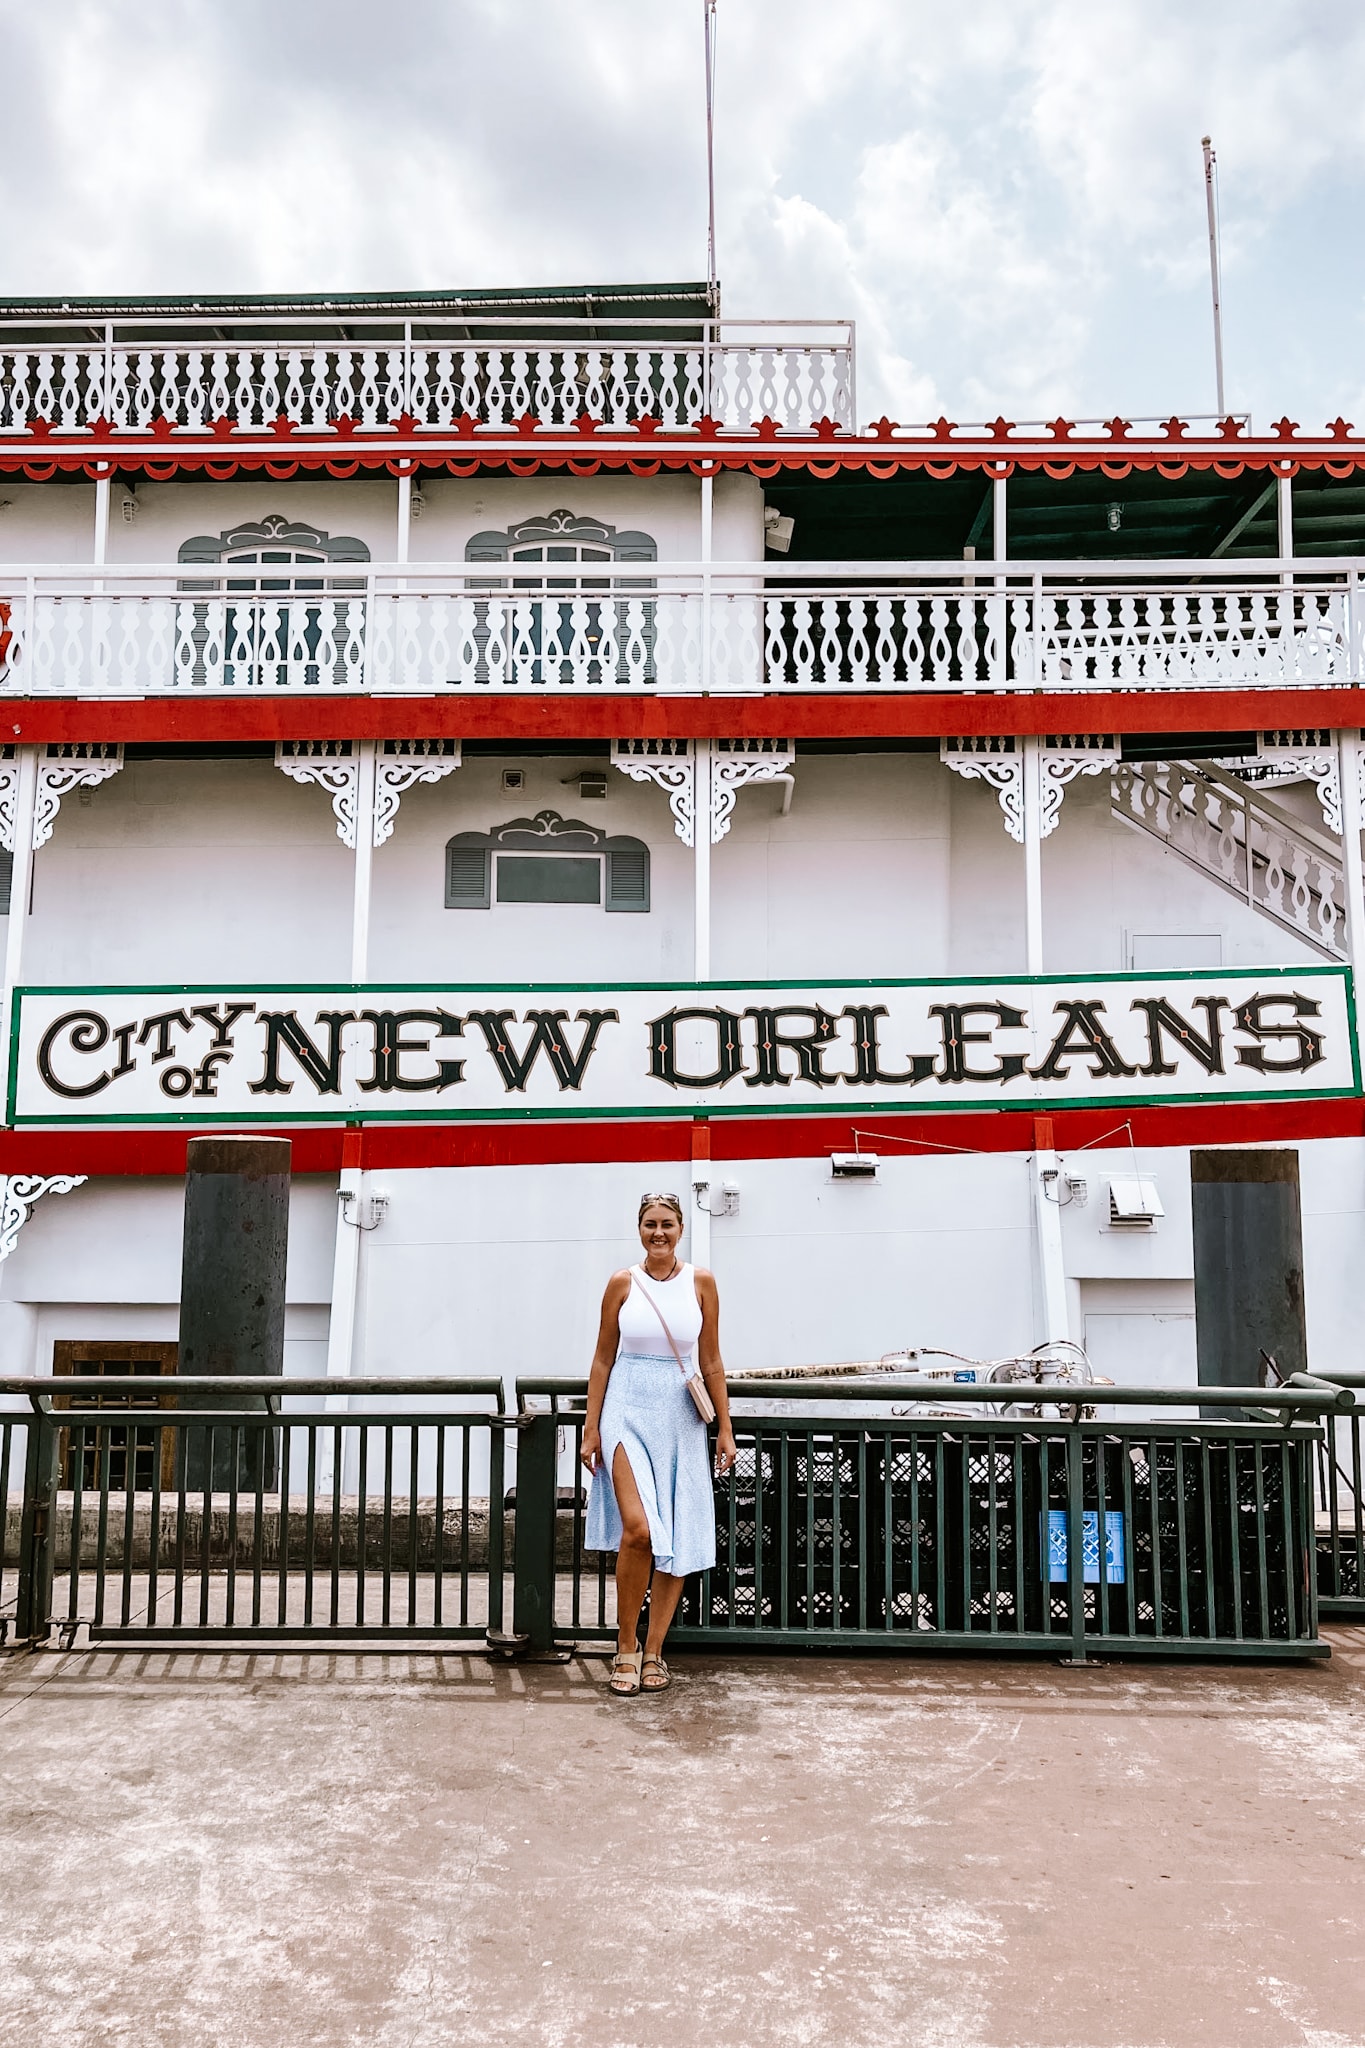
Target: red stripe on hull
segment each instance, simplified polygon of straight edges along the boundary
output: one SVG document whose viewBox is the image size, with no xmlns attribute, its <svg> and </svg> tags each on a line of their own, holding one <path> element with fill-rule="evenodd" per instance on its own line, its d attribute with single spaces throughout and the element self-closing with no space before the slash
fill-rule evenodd
<svg viewBox="0 0 1365 2048">
<path fill-rule="evenodd" d="M 143 699 L 128 702 L 12 699 L 0 706 L 0 737 L 40 745 L 81 740 L 132 743 L 272 742 L 281 739 L 456 737 L 486 740 L 599 740 L 617 737 L 791 737 L 801 740 L 1079 732 L 1218 732 L 1365 724 L 1365 688 L 1082 692 L 954 695 L 927 693 L 664 698 L 563 696 L 378 698 L 354 697 L 333 701 L 286 697 L 272 701 Z"/>
<path fill-rule="evenodd" d="M 270 1133 L 291 1137 L 295 1174 L 336 1174 L 344 1161 L 369 1171 L 587 1163 L 686 1162 L 697 1156 L 691 1120 L 589 1121 L 372 1126 L 358 1131 L 337 1127 Z M 1027 1153 L 1035 1146 L 1035 1116 L 1032 1110 L 936 1115 L 879 1114 L 872 1107 L 858 1117 L 712 1118 L 709 1125 L 710 1157 L 719 1160 L 811 1158 L 855 1149 L 855 1141 L 887 1158 L 944 1152 Z M 1165 1106 L 1052 1112 L 1054 1143 L 1059 1151 L 1126 1148 L 1130 1142 L 1142 1147 L 1278 1144 L 1365 1136 L 1365 1100 L 1345 1099 L 1297 1103 Z M 0 1132 L 0 1173 L 82 1173 L 95 1177 L 180 1176 L 190 1130 Z"/>
</svg>

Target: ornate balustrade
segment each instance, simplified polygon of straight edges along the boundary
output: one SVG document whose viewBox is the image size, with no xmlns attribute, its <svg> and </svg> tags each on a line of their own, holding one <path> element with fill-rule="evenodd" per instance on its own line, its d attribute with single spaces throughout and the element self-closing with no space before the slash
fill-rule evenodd
<svg viewBox="0 0 1365 2048">
<path fill-rule="evenodd" d="M 1167 761 L 1120 764 L 1112 770 L 1111 787 L 1113 814 L 1155 838 L 1222 887 L 1332 959 L 1348 958 L 1344 868 L 1341 846 L 1255 789 L 1208 763 Z"/>
<path fill-rule="evenodd" d="M 730 330 L 721 323 L 687 323 L 649 323 L 638 340 L 595 340 L 592 326 L 554 339 L 506 338 L 505 324 L 486 338 L 470 338 L 476 321 L 433 325 L 436 338 L 414 339 L 404 327 L 350 344 L 309 332 L 306 321 L 293 321 L 257 339 L 215 342 L 194 331 L 180 339 L 164 323 L 92 342 L 89 327 L 73 328 L 70 342 L 41 346 L 0 326 L 0 436 L 27 434 L 38 420 L 63 433 L 107 431 L 135 437 L 159 431 L 201 436 L 226 422 L 233 431 L 269 430 L 282 418 L 311 433 L 336 431 L 340 422 L 368 432 L 393 428 L 455 430 L 468 422 L 502 431 L 529 415 L 547 426 L 572 427 L 584 414 L 617 429 L 651 417 L 673 432 L 706 418 L 742 430 L 767 417 L 788 431 L 807 431 L 826 418 L 850 432 L 855 421 L 853 336 L 847 323 L 751 326 Z"/>
<path fill-rule="evenodd" d="M 613 564 L 608 574 L 556 576 L 549 585 L 483 565 L 346 565 L 346 574 L 282 573 L 266 591 L 244 585 L 242 571 L 183 565 L 0 569 L 0 691 L 17 696 L 130 696 L 265 692 L 492 693 L 523 691 L 808 693 L 1332 686 L 1362 679 L 1362 563 L 1341 561 L 1283 585 L 1272 563 L 1259 578 L 1214 564 L 1140 565 L 1125 582 L 1111 565 L 1068 564 L 984 574 L 956 565 Z"/>
</svg>

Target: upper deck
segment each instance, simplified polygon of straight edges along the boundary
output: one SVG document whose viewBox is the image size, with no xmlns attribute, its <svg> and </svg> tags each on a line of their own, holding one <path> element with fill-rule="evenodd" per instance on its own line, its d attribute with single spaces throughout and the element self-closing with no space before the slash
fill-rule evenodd
<svg viewBox="0 0 1365 2048">
<path fill-rule="evenodd" d="M 329 443 L 376 436 L 389 445 L 419 437 L 578 429 L 585 420 L 617 432 L 648 425 L 663 433 L 696 432 L 704 424 L 741 432 L 770 417 L 786 432 L 806 432 L 822 421 L 848 433 L 856 422 L 854 331 L 850 321 L 722 321 L 705 285 L 665 285 L 578 291 L 147 301 L 0 302 L 0 439 L 18 444 L 33 437 L 75 437 L 131 455 L 147 440 L 188 444 L 269 436 Z"/>
<path fill-rule="evenodd" d="M 486 705 L 510 698 L 947 699 L 1049 699 L 1046 715 L 1095 722 L 1103 697 L 1287 692 L 1257 723 L 1353 721 L 1360 709 L 1321 700 L 1365 685 L 1365 436 L 1341 418 L 1314 432 L 1286 418 L 1260 431 L 1245 417 L 860 424 L 852 323 L 731 323 L 705 286 L 683 284 L 584 291 L 0 304 L 0 474 L 27 488 L 0 530 L 0 700 L 21 701 L 441 699 Z M 545 487 L 542 520 L 568 501 L 644 547 L 506 547 L 497 561 L 476 546 L 484 492 Z M 199 549 L 205 529 L 236 517 L 317 518 L 298 490 L 349 488 L 340 551 L 305 546 Z M 128 523 L 109 525 L 113 487 Z M 774 554 L 772 518 L 792 551 Z M 427 502 L 418 548 L 410 522 Z"/>
</svg>

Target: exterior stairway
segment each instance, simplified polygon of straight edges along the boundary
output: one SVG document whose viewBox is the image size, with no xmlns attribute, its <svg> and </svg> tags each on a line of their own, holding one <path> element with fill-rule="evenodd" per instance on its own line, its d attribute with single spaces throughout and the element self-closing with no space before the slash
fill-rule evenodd
<svg viewBox="0 0 1365 2048">
<path fill-rule="evenodd" d="M 1154 838 L 1219 885 L 1333 961 L 1347 958 L 1343 864 L 1340 842 L 1302 822 L 1259 791 L 1210 763 L 1162 761 L 1120 764 L 1112 771 L 1111 796 L 1114 815 Z"/>
</svg>

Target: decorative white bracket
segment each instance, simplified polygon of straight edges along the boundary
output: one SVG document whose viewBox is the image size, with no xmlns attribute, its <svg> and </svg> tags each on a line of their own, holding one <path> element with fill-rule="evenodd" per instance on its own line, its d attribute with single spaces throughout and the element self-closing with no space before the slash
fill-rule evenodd
<svg viewBox="0 0 1365 2048">
<path fill-rule="evenodd" d="M 940 757 L 944 765 L 965 778 L 981 779 L 998 791 L 1007 833 L 1017 844 L 1024 841 L 1024 750 L 1014 735 L 946 739 L 941 744 Z M 1115 735 L 1049 735 L 1040 745 L 1041 804 L 1039 838 L 1050 836 L 1057 826 L 1065 788 L 1079 776 L 1105 773 L 1119 763 L 1120 751 Z"/>
<path fill-rule="evenodd" d="M 38 763 L 32 838 L 34 852 L 51 838 L 63 796 L 78 787 L 96 787 L 120 771 L 125 763 L 121 743 L 74 742 L 47 745 Z M 0 763 L 0 845 L 13 854 L 15 850 L 15 811 L 19 770 L 17 751 L 12 745 L 5 745 Z"/>
<path fill-rule="evenodd" d="M 710 843 L 717 844 L 729 831 L 738 790 L 749 783 L 791 779 L 795 762 L 795 744 L 789 739 L 768 738 L 714 740 L 711 757 Z M 635 781 L 653 781 L 668 793 L 677 837 L 689 847 L 695 843 L 695 749 L 688 739 L 617 739 L 613 746 L 613 764 Z"/>
<path fill-rule="evenodd" d="M 943 764 L 965 779 L 980 779 L 998 791 L 1007 834 L 1020 844 L 1024 839 L 1023 753 L 1013 736 L 978 736 L 943 740 L 939 755 Z"/>
<path fill-rule="evenodd" d="M 1057 827 L 1065 788 L 1080 776 L 1092 776 L 1108 772 L 1120 762 L 1121 754 L 1116 735 L 1051 735 L 1044 741 L 1040 751 L 1041 785 L 1040 839 L 1049 836 Z"/>
<path fill-rule="evenodd" d="M 462 764 L 461 742 L 457 739 L 432 739 L 385 740 L 379 744 L 376 760 L 373 843 L 377 848 L 392 835 L 402 794 L 418 783 L 435 784 L 459 769 Z"/>
<path fill-rule="evenodd" d="M 377 847 L 391 837 L 402 795 L 417 783 L 436 783 L 462 766 L 462 745 L 458 739 L 433 738 L 379 741 L 375 766 L 375 793 L 372 844 Z M 327 741 L 280 741 L 276 748 L 276 766 L 299 784 L 313 783 L 330 793 L 339 837 L 348 848 L 355 849 L 360 760 L 358 744 L 350 740 Z"/>
<path fill-rule="evenodd" d="M 622 772 L 637 782 L 652 781 L 667 792 L 678 838 L 689 848 L 694 842 L 694 768 L 692 742 L 684 739 L 652 738 L 616 739 L 613 745 L 612 762 Z"/>
<path fill-rule="evenodd" d="M 1323 818 L 1330 832 L 1339 837 L 1342 832 L 1341 790 L 1338 759 L 1330 729 L 1271 730 L 1260 734 L 1257 761 L 1240 766 L 1240 774 L 1261 787 L 1304 777 L 1314 782 Z M 1365 795 L 1365 763 L 1361 764 L 1362 791 Z"/>
<path fill-rule="evenodd" d="M 790 739 L 770 738 L 720 739 L 713 742 L 711 840 L 717 844 L 729 830 L 737 791 L 746 784 L 784 779 L 791 780 L 795 764 L 795 744 Z"/>
<path fill-rule="evenodd" d="M 299 784 L 314 783 L 330 794 L 337 823 L 338 836 L 347 847 L 354 849 L 356 844 L 356 819 L 359 773 L 359 756 L 355 744 L 349 740 L 283 740 L 276 744 L 276 767 Z"/>
<path fill-rule="evenodd" d="M 84 1184 L 88 1177 L 83 1175 L 40 1176 L 36 1175 L 12 1175 L 0 1178 L 0 1263 L 14 1251 L 20 1231 L 38 1202 L 44 1195 L 67 1193 Z"/>
</svg>

